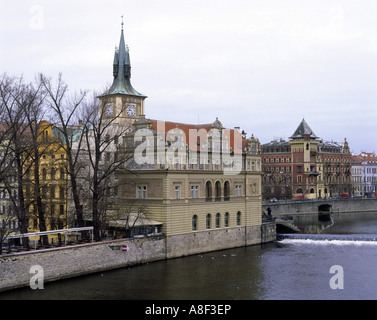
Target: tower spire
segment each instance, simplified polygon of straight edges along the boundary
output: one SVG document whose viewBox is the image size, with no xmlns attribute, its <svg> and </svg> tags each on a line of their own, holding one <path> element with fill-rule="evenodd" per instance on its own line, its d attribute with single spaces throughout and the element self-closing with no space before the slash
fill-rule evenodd
<svg viewBox="0 0 377 320">
<path fill-rule="evenodd" d="M 122 14 L 121 31 L 121 35 L 119 45 L 119 47 L 115 49 L 113 64 L 113 74 L 114 78 L 113 83 L 109 90 L 104 94 L 125 94 L 135 96 L 145 97 L 144 95 L 138 92 L 132 87 L 130 79 L 131 77 L 131 66 L 129 54 L 129 50 L 128 46 L 126 46 L 124 38 L 124 32 L 123 28 L 124 24 Z"/>
</svg>

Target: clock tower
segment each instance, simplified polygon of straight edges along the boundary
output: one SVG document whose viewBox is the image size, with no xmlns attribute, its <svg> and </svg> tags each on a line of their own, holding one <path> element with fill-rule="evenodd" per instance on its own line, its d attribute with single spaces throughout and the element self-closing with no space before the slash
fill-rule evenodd
<svg viewBox="0 0 377 320">
<path fill-rule="evenodd" d="M 137 91 L 132 87 L 130 79 L 131 77 L 131 68 L 129 50 L 125 43 L 123 29 L 123 21 L 122 23 L 121 34 L 119 47 L 115 49 L 113 68 L 113 82 L 110 88 L 103 94 L 99 96 L 102 115 L 102 119 L 111 118 L 116 118 L 114 122 L 122 124 L 129 124 L 137 120 L 145 115 L 144 105 L 144 101 L 147 97 Z"/>
</svg>

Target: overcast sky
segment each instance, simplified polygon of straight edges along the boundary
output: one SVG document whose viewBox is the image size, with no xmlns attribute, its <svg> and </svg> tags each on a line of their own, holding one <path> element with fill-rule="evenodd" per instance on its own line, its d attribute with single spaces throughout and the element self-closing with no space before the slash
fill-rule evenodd
<svg viewBox="0 0 377 320">
<path fill-rule="evenodd" d="M 377 151 L 377 1 L 373 0 L 178 0 L 142 0 L 76 1 L 38 0 L 28 1 L 0 0 L 0 71 L 13 75 L 23 74 L 30 82 L 39 71 L 55 78 L 60 71 L 72 91 L 82 89 L 101 90 L 112 83 L 112 65 L 115 46 L 119 45 L 122 13 L 124 17 L 125 40 L 130 49 L 132 69 L 132 85 L 138 91 L 148 96 L 146 103 L 146 117 L 155 119 L 191 123 L 210 123 L 217 118 L 228 128 L 239 126 L 265 143 L 275 138 L 288 138 L 304 118 L 317 136 L 327 140 L 342 142 L 346 136 L 352 151 Z"/>
</svg>

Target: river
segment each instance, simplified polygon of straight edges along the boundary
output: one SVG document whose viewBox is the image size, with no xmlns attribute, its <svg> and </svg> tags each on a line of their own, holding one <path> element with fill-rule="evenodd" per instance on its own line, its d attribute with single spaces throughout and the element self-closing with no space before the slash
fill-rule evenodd
<svg viewBox="0 0 377 320">
<path fill-rule="evenodd" d="M 311 300 L 346 299 L 377 299 L 377 241 L 362 241 L 362 235 L 377 235 L 377 212 L 373 213 L 333 214 L 330 221 L 318 221 L 317 217 L 297 217 L 294 222 L 304 232 L 316 230 L 324 236 L 322 240 L 287 239 L 266 244 L 221 251 L 158 262 L 70 279 L 46 284 L 43 290 L 20 289 L 0 294 L 0 299 L 15 299 L 19 300 L 40 299 L 66 299 L 167 300 L 187 299 L 194 300 L 261 300 L 300 299 Z M 348 234 L 350 239 L 344 241 L 335 240 L 331 241 L 326 239 L 326 234 Z M 332 288 L 329 283 L 339 276 L 337 282 L 342 281 L 343 289 Z M 329 273 L 332 266 L 340 266 L 342 272 Z M 359 240 L 352 240 L 352 234 L 359 234 Z"/>
</svg>

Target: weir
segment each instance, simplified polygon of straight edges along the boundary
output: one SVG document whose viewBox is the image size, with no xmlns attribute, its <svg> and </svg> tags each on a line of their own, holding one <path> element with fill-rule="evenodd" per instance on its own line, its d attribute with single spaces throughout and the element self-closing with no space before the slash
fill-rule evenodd
<svg viewBox="0 0 377 320">
<path fill-rule="evenodd" d="M 326 241 L 373 241 L 377 243 L 377 234 L 277 234 L 277 241 L 281 241 L 286 239 L 303 240 Z"/>
</svg>

